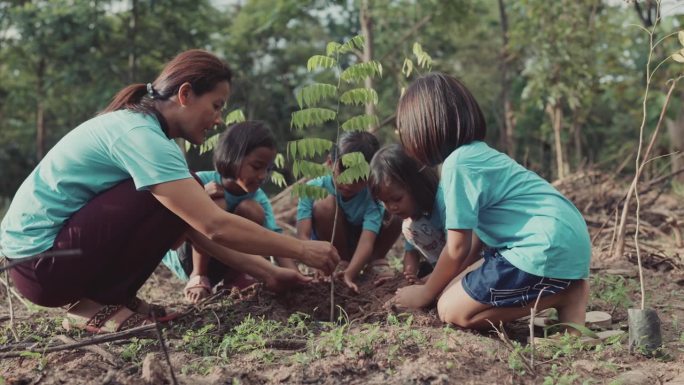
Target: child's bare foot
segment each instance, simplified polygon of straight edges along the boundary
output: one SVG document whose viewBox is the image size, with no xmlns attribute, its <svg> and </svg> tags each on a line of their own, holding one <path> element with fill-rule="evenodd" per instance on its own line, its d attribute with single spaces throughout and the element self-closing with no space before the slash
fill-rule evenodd
<svg viewBox="0 0 684 385">
<path fill-rule="evenodd" d="M 191 303 L 196 304 L 201 300 L 207 297 L 211 294 L 211 284 L 207 276 L 199 275 L 195 275 L 190 277 L 189 281 L 186 284 L 184 290 L 185 299 Z"/>
<path fill-rule="evenodd" d="M 381 285 L 390 280 L 394 278 L 396 274 L 395 270 L 390 266 L 388 260 L 383 258 L 372 261 L 370 264 L 370 269 L 375 276 L 374 283 L 377 286 Z"/>
</svg>

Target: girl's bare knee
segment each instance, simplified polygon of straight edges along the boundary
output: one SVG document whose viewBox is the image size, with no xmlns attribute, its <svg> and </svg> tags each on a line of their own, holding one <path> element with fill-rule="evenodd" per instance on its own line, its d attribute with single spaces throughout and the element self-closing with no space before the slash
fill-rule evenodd
<svg viewBox="0 0 684 385">
<path fill-rule="evenodd" d="M 315 201 L 313 205 L 312 216 L 313 214 L 314 221 L 327 221 L 331 219 L 334 215 L 335 205 L 336 204 L 334 195 L 330 195 L 322 200 Z"/>
<path fill-rule="evenodd" d="M 265 214 L 264 210 L 259 203 L 254 200 L 250 199 L 246 199 L 239 203 L 236 207 L 234 211 L 235 214 L 259 224 L 263 225 L 265 218 Z"/>
<path fill-rule="evenodd" d="M 466 328 L 469 322 L 464 317 L 462 311 L 458 311 L 454 305 L 440 299 L 437 304 L 438 316 L 442 322 L 451 324 L 457 326 Z"/>
</svg>

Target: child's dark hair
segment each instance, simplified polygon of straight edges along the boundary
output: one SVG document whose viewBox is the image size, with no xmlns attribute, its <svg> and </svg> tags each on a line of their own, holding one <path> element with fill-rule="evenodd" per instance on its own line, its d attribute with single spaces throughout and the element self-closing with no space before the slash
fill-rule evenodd
<svg viewBox="0 0 684 385">
<path fill-rule="evenodd" d="M 230 84 L 232 80 L 232 72 L 227 63 L 207 51 L 196 49 L 192 49 L 181 53 L 167 63 L 157 78 L 151 84 L 140 83 L 132 84 L 119 91 L 110 103 L 100 114 L 123 109 L 127 109 L 156 116 L 164 131 L 168 133 L 168 126 L 164 118 L 155 107 L 154 100 L 166 100 L 177 94 L 182 84 L 189 83 L 194 93 L 199 96 L 213 90 L 219 82 L 225 81 Z"/>
<path fill-rule="evenodd" d="M 399 101 L 396 120 L 401 142 L 408 155 L 427 165 L 433 166 L 443 162 L 450 153 L 460 146 L 476 140 L 483 140 L 486 134 L 486 125 L 484 116 L 475 98 L 463 84 L 453 77 L 442 73 L 431 73 L 420 78 L 413 82 Z"/>
<path fill-rule="evenodd" d="M 250 152 L 257 148 L 261 147 L 276 148 L 276 142 L 272 132 L 262 121 L 246 121 L 229 126 L 220 136 L 217 144 L 214 150 L 214 154 L 213 158 L 216 171 L 224 178 L 235 178 L 241 162 Z"/>
<path fill-rule="evenodd" d="M 378 139 L 371 133 L 364 131 L 355 131 L 353 132 L 346 132 L 340 136 L 337 146 L 332 149 L 331 156 L 334 163 L 343 155 L 354 152 L 361 152 L 365 159 L 369 164 L 371 160 L 380 147 Z"/>
<path fill-rule="evenodd" d="M 437 173 L 433 168 L 421 165 L 415 160 L 408 156 L 398 144 L 383 146 L 375 155 L 370 163 L 369 187 L 373 195 L 377 196 L 381 187 L 391 183 L 399 185 L 406 189 L 414 200 L 419 213 L 428 213 L 432 212 L 439 181 Z"/>
</svg>

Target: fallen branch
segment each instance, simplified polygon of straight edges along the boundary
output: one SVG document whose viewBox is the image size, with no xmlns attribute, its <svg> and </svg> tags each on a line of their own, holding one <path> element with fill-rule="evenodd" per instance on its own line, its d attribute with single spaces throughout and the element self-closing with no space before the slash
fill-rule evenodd
<svg viewBox="0 0 684 385">
<path fill-rule="evenodd" d="M 0 353 L 0 358 L 5 358 L 18 357 L 23 355 L 27 352 L 38 353 L 48 353 L 58 351 L 80 348 L 86 346 L 126 339 L 130 337 L 147 333 L 154 330 L 156 326 L 153 324 L 149 324 L 129 329 L 121 332 L 109 333 L 78 341 L 73 343 L 52 345 L 40 348 L 34 348 L 17 351 L 2 353 Z"/>
</svg>

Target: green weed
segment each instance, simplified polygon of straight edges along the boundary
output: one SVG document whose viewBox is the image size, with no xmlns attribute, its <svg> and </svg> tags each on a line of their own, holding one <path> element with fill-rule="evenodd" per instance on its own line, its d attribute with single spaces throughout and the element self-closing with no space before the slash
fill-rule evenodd
<svg viewBox="0 0 684 385">
<path fill-rule="evenodd" d="M 182 339 L 185 344 L 184 347 L 188 352 L 204 356 L 211 355 L 216 349 L 218 344 L 217 338 L 210 333 L 215 328 L 215 324 L 208 324 L 197 330 L 187 330 L 183 336 Z"/>
<path fill-rule="evenodd" d="M 638 285 L 636 281 L 632 279 L 627 279 L 619 275 L 594 275 L 592 281 L 591 299 L 603 301 L 615 308 L 627 308 L 631 307 L 633 303 L 630 297 L 630 293 L 635 293 L 638 289 Z"/>
<path fill-rule="evenodd" d="M 563 374 L 559 373 L 557 364 L 553 364 L 550 375 L 545 377 L 544 380 L 543 385 L 570 385 L 574 384 L 579 377 L 579 375 L 575 374 Z"/>
<path fill-rule="evenodd" d="M 148 347 L 156 342 L 156 340 L 150 339 L 141 339 L 133 337 L 128 344 L 124 345 L 123 349 L 121 353 L 121 358 L 125 360 L 135 364 L 139 364 L 142 360 L 144 354 L 148 352 Z"/>
</svg>

